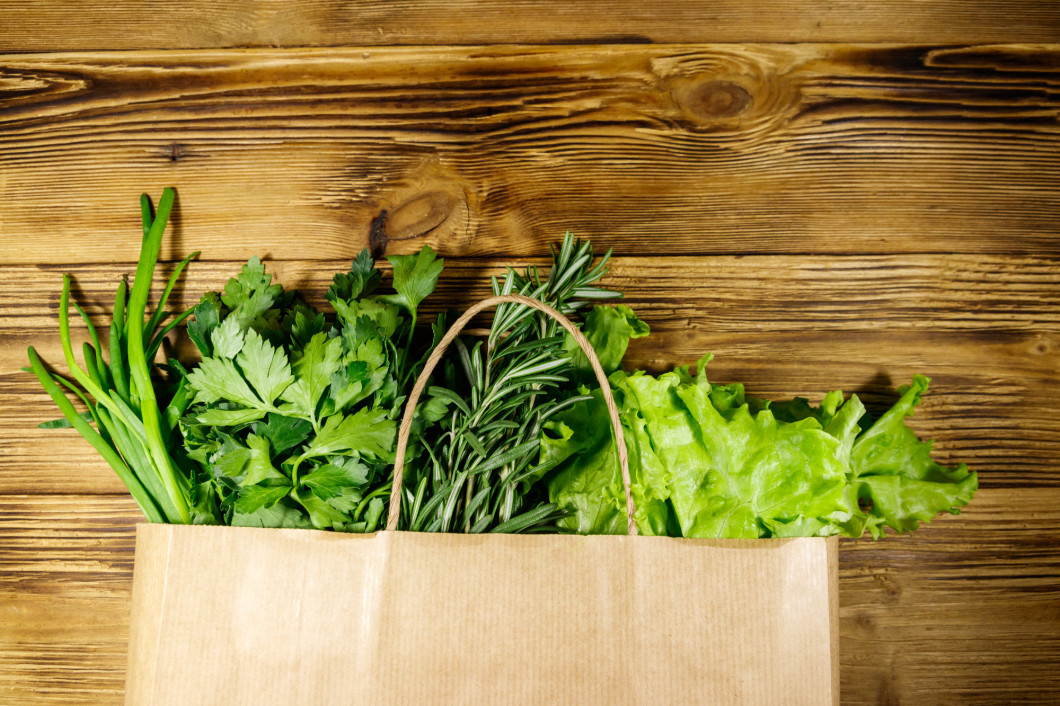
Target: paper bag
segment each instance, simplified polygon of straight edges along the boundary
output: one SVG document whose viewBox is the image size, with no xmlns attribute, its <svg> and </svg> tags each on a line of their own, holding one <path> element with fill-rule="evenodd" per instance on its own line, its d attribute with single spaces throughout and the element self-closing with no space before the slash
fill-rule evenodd
<svg viewBox="0 0 1060 706">
<path fill-rule="evenodd" d="M 385 532 L 362 536 L 313 531 L 141 524 L 138 528 L 126 703 L 207 705 L 380 704 L 838 704 L 836 539 L 702 540 L 623 536 L 467 535 Z"/>
<path fill-rule="evenodd" d="M 696 540 L 637 536 L 629 472 L 617 409 L 592 348 L 565 318 L 535 300 L 509 295 L 480 302 L 456 322 L 427 363 L 410 397 L 399 433 L 388 529 L 368 536 L 317 531 L 157 525 L 138 526 L 126 698 L 126 704 L 248 705 L 291 704 L 838 704 L 837 539 Z M 445 346 L 477 311 L 505 300 L 544 310 L 571 331 L 592 362 L 610 412 L 626 496 L 629 536 L 427 534 L 398 531 L 404 454 L 415 404 Z"/>
</svg>

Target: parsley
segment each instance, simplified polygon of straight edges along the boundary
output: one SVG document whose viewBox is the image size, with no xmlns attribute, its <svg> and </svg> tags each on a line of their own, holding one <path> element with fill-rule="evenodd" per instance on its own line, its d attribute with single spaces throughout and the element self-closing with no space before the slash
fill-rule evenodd
<svg viewBox="0 0 1060 706">
<path fill-rule="evenodd" d="M 392 257 L 394 293 L 378 294 L 383 277 L 366 249 L 353 260 L 349 271 L 337 274 L 326 295 L 335 313 L 319 312 L 274 281 L 259 258 L 253 257 L 219 292 L 206 292 L 195 307 L 167 320 L 165 305 L 178 277 L 194 254 L 177 265 L 153 310 L 148 311 L 149 290 L 175 192 L 166 188 L 154 214 L 146 194 L 141 200 L 144 239 L 132 289 L 124 279 L 118 284 L 108 342 L 109 362 L 92 321 L 76 303 L 72 304 L 87 325 L 92 343 L 83 347 L 83 364 L 74 359 L 69 321 L 71 279 L 64 276 L 60 307 L 60 334 L 70 379 L 48 369 L 31 346 L 28 352 L 30 367 L 65 416 L 41 427 L 75 427 L 118 473 L 149 521 L 279 527 L 313 527 L 368 533 L 378 527 L 389 485 L 398 417 L 408 387 L 421 369 L 428 346 L 416 344 L 416 310 L 433 289 L 444 264 L 429 247 L 413 255 Z M 186 320 L 188 335 L 203 357 L 190 370 L 174 359 L 160 366 L 154 363 L 166 334 Z M 66 395 L 71 392 L 87 409 L 80 413 Z M 437 403 L 424 409 L 439 412 Z"/>
<path fill-rule="evenodd" d="M 188 332 L 204 358 L 185 378 L 193 401 L 179 422 L 187 455 L 194 466 L 190 483 L 197 497 L 209 499 L 209 513 L 217 522 L 268 527 L 308 526 L 345 531 L 373 531 L 378 524 L 392 467 L 397 418 L 404 400 L 404 390 L 422 366 L 422 355 L 412 355 L 418 304 L 433 290 L 443 264 L 428 247 L 414 255 L 392 257 L 396 294 L 376 295 L 383 277 L 366 249 L 359 254 L 347 272 L 336 274 L 326 296 L 335 312 L 333 316 L 317 311 L 275 283 L 257 258 L 252 258 L 221 292 L 206 293 L 196 307 Z"/>
</svg>

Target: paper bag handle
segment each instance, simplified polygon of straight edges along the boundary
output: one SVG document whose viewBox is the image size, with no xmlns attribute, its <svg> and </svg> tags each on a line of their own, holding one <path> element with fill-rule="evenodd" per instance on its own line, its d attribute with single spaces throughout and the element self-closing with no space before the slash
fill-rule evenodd
<svg viewBox="0 0 1060 706">
<path fill-rule="evenodd" d="M 574 339 L 586 355 L 599 383 L 612 424 L 626 499 L 627 526 L 629 535 L 636 535 L 635 506 L 632 495 L 627 452 L 617 407 L 613 397 L 607 377 L 592 346 L 581 332 L 559 311 L 535 299 L 517 294 L 490 296 L 471 307 L 453 323 L 428 358 L 406 403 L 398 434 L 388 521 L 385 530 L 390 531 L 396 530 L 400 514 L 401 495 L 405 455 L 416 407 L 432 373 L 450 344 L 472 318 L 483 310 L 504 303 L 513 303 L 528 306 L 544 313 L 557 321 Z"/>
</svg>

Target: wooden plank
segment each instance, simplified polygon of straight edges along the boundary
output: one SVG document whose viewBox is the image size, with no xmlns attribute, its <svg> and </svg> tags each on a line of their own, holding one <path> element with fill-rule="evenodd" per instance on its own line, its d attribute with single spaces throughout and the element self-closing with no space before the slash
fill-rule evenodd
<svg viewBox="0 0 1060 706">
<path fill-rule="evenodd" d="M 878 45 L 757 44 L 647 47 L 502 47 L 154 52 L 0 57 L 0 264 L 107 262 L 139 248 L 137 196 L 176 184 L 180 193 L 171 242 L 218 261 L 258 250 L 278 259 L 349 258 L 367 244 L 406 253 L 426 242 L 452 256 L 535 256 L 566 229 L 606 240 L 621 254 L 656 254 L 662 238 L 668 254 L 918 252 L 1058 254 L 1060 200 L 1060 44 L 945 47 Z"/>
<path fill-rule="evenodd" d="M 1011 2 L 936 0 L 929 1 L 903 0 L 868 4 L 849 0 L 788 2 L 771 0 L 750 4 L 736 0 L 685 2 L 673 0 L 652 3 L 588 1 L 576 3 L 475 1 L 342 3 L 337 0 L 316 0 L 293 5 L 282 0 L 260 0 L 250 5 L 232 0 L 204 0 L 173 4 L 153 0 L 109 3 L 78 3 L 76 13 L 60 0 L 6 0 L 0 13 L 0 51 L 75 51 L 105 49 L 157 49 L 268 46 L 321 46 L 383 44 L 638 43 L 654 42 L 841 41 L 949 42 L 1054 41 L 1060 36 L 1060 11 L 1049 0 L 1015 0 Z"/>
<path fill-rule="evenodd" d="M 1060 514 L 1052 505 L 1058 499 L 1055 488 L 1040 492 L 1031 490 L 982 490 L 961 516 L 942 518 L 910 535 L 875 542 L 843 542 L 840 555 L 841 634 L 843 702 L 852 704 L 929 703 L 1044 703 L 1056 701 L 1057 667 L 1060 662 L 1060 551 Z"/>
<path fill-rule="evenodd" d="M 123 592 L 103 595 L 97 598 L 68 598 L 64 596 L 27 594 L 16 596 L 0 592 L 3 616 L 0 620 L 0 700 L 7 704 L 56 704 L 121 704 L 123 700 L 129 613 L 129 592 L 127 587 Z M 122 577 L 127 585 L 132 577 Z"/>
<path fill-rule="evenodd" d="M 0 502 L 0 630 L 0 702 L 14 704 L 120 704 L 123 697 L 134 545 L 134 526 L 140 517 L 135 505 L 129 497 L 17 497 L 5 496 Z"/>
<path fill-rule="evenodd" d="M 605 283 L 626 293 L 626 300 L 654 330 L 650 337 L 632 342 L 627 365 L 658 372 L 714 352 L 710 379 L 745 382 L 749 393 L 772 398 L 803 396 L 816 400 L 830 388 L 855 392 L 875 411 L 894 400 L 894 389 L 920 372 L 935 380 L 912 424 L 920 434 L 937 440 L 936 455 L 944 463 L 966 462 L 981 473 L 983 486 L 1060 486 L 1054 460 L 1060 453 L 1060 421 L 1053 412 L 1059 392 L 1057 345 L 1060 340 L 1060 270 L 1054 260 L 1020 256 L 919 255 L 915 256 L 617 258 Z M 56 267 L 7 266 L 0 269 L 0 407 L 9 411 L 0 420 L 0 493 L 114 493 L 124 490 L 112 472 L 72 430 L 39 430 L 36 425 L 59 414 L 31 374 L 21 372 L 27 344 L 36 346 L 45 360 L 65 371 L 58 335 L 57 306 L 61 277 Z M 424 302 L 427 320 L 444 306 L 464 308 L 488 294 L 488 275 L 502 273 L 501 261 L 449 258 L 436 292 Z M 114 285 L 133 263 L 69 266 L 84 309 L 101 324 L 108 323 Z M 277 281 L 297 290 L 313 305 L 329 311 L 323 296 L 333 273 L 348 268 L 346 261 L 267 261 Z M 174 311 L 193 305 L 201 292 L 218 289 L 240 268 L 238 262 L 195 262 L 170 303 Z M 194 361 L 195 350 L 184 335 L 174 337 L 177 356 Z M 73 322 L 78 360 L 88 332 L 76 317 Z"/>
<path fill-rule="evenodd" d="M 1004 703 L 1051 698 L 1060 652 L 1056 608 L 1060 595 L 1060 489 L 983 489 L 960 516 L 943 516 L 909 536 L 842 542 L 840 555 L 841 669 L 843 703 L 888 703 L 914 697 L 935 702 Z M 0 700 L 21 703 L 119 703 L 122 694 L 135 508 L 125 496 L 0 496 L 0 677 Z"/>
</svg>

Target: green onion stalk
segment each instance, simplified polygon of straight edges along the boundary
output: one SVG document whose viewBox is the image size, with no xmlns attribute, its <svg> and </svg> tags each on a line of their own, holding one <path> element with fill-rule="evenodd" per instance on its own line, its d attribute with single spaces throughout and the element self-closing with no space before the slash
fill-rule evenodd
<svg viewBox="0 0 1060 706">
<path fill-rule="evenodd" d="M 91 342 L 82 346 L 83 368 L 75 358 L 69 329 L 70 277 L 64 274 L 59 310 L 61 344 L 71 380 L 48 370 L 32 346 L 28 350 L 30 367 L 65 418 L 41 426 L 69 426 L 77 430 L 110 465 L 128 489 L 149 522 L 187 524 L 194 522 L 189 480 L 173 450 L 182 445 L 173 441 L 178 422 L 190 400 L 183 376 L 163 408 L 150 374 L 164 337 L 193 312 L 191 308 L 166 322 L 165 306 L 175 283 L 196 252 L 179 262 L 148 319 L 147 305 L 162 238 L 176 197 L 173 189 L 165 188 L 154 216 L 148 195 L 140 197 L 144 239 L 131 291 L 124 278 L 118 285 L 109 333 L 110 362 L 106 361 L 96 327 L 76 301 L 72 304 L 86 324 Z M 62 388 L 66 388 L 88 408 L 86 413 L 78 413 Z"/>
</svg>

